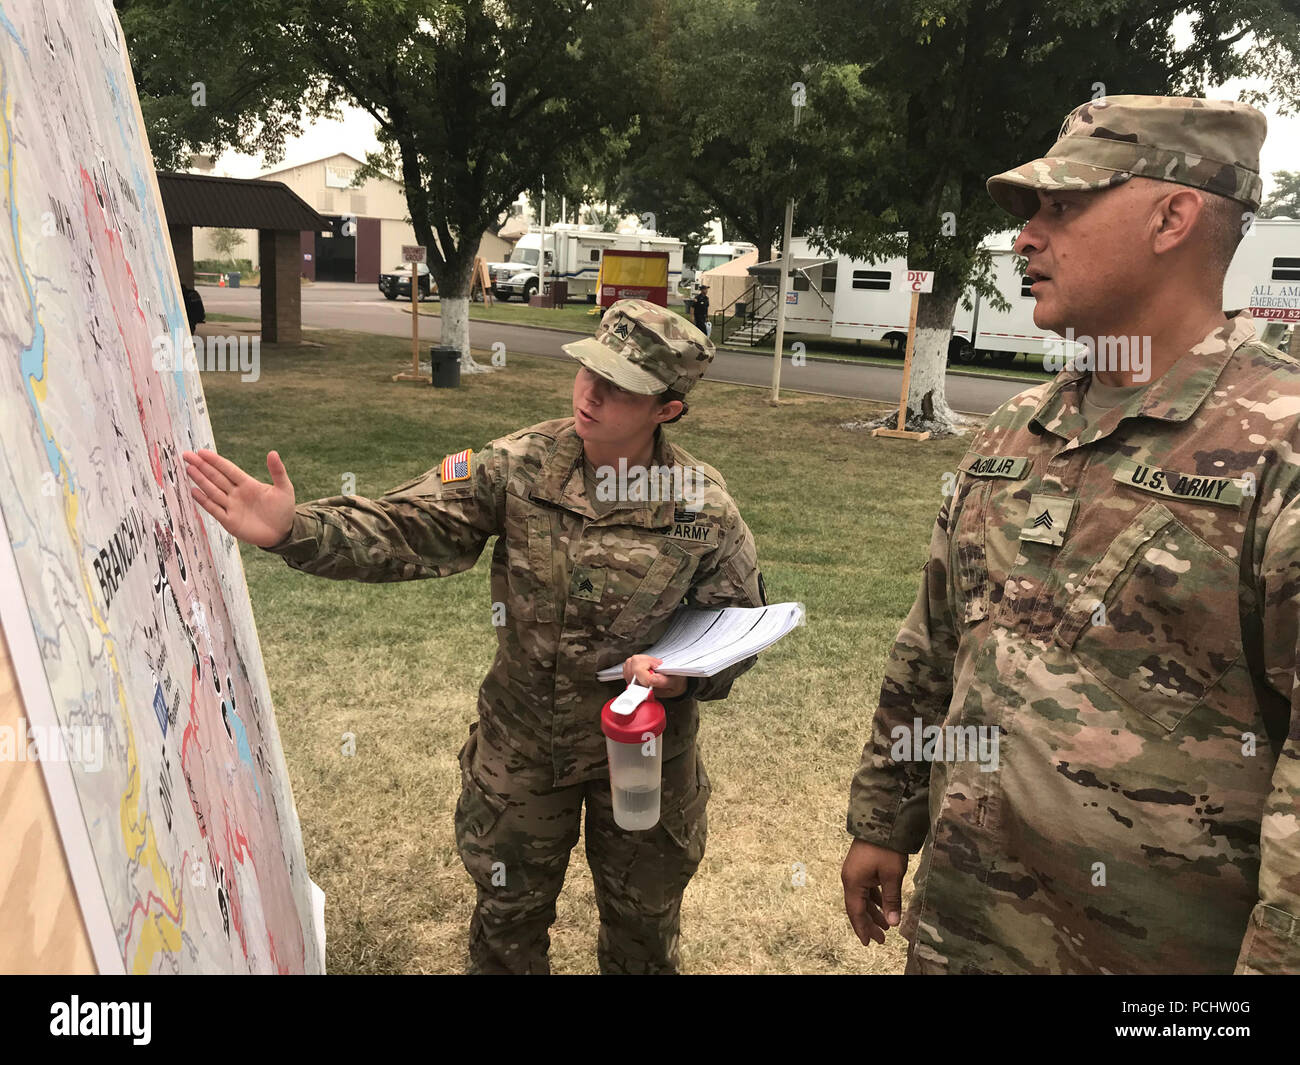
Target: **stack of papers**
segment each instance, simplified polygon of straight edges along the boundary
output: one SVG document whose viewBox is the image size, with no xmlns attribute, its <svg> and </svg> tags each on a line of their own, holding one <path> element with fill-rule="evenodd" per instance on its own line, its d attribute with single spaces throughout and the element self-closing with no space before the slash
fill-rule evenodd
<svg viewBox="0 0 1300 1065">
<path fill-rule="evenodd" d="M 804 622 L 804 609 L 801 603 L 781 603 L 758 608 L 683 608 L 677 611 L 663 637 L 654 645 L 641 653 L 662 659 L 663 663 L 654 671 L 661 674 L 691 677 L 709 677 L 766 649 Z M 621 663 L 598 672 L 597 678 L 602 681 L 622 680 Z"/>
</svg>

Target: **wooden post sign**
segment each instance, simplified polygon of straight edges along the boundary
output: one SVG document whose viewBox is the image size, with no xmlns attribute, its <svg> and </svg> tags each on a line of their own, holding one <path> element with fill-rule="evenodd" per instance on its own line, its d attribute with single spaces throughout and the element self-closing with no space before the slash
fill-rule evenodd
<svg viewBox="0 0 1300 1065">
<path fill-rule="evenodd" d="M 395 381 L 404 380 L 424 381 L 419 372 L 419 308 L 418 265 L 426 262 L 427 254 L 424 246 L 414 245 L 402 245 L 402 261 L 410 264 L 411 272 L 412 362 L 411 370 L 395 374 L 391 379 Z"/>
<path fill-rule="evenodd" d="M 906 344 L 905 358 L 897 425 L 896 429 L 880 428 L 873 430 L 873 436 L 920 440 L 928 439 L 931 435 L 928 431 L 921 433 L 905 430 L 905 423 L 918 314 L 919 295 L 933 291 L 934 272 L 907 269 L 907 283 L 912 292 Z"/>
</svg>

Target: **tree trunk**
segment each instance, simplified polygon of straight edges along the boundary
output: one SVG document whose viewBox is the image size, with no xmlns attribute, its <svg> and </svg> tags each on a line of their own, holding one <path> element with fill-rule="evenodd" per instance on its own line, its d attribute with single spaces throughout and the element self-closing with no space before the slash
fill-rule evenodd
<svg viewBox="0 0 1300 1065">
<path fill-rule="evenodd" d="M 920 297 L 910 379 L 906 425 L 909 430 L 928 431 L 936 435 L 948 435 L 958 430 L 956 419 L 946 400 L 946 376 L 948 348 L 952 333 L 956 306 L 961 294 L 960 280 L 941 276 L 936 277 L 933 291 Z"/>
<path fill-rule="evenodd" d="M 441 272 L 443 276 L 438 279 L 441 319 L 441 333 L 440 344 L 445 347 L 456 347 L 464 360 L 470 353 L 469 326 L 469 296 L 473 264 L 473 251 L 469 255 L 456 258 Z"/>
</svg>

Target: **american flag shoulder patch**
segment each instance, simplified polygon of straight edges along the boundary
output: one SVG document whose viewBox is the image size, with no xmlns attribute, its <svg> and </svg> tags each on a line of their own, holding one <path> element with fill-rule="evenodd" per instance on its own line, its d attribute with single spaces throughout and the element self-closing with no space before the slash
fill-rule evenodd
<svg viewBox="0 0 1300 1065">
<path fill-rule="evenodd" d="M 470 479 L 471 473 L 471 466 L 472 452 L 467 449 L 455 454 L 446 456 L 441 465 L 441 480 L 443 484 Z"/>
</svg>

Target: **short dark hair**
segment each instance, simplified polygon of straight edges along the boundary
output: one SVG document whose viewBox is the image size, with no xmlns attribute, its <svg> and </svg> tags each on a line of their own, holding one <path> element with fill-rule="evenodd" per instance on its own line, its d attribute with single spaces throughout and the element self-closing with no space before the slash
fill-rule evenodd
<svg viewBox="0 0 1300 1065">
<path fill-rule="evenodd" d="M 678 401 L 682 402 L 682 409 L 677 415 L 660 424 L 672 424 L 678 421 L 687 414 L 689 410 L 689 406 L 686 401 L 684 394 L 670 389 L 658 395 L 659 406 L 662 407 L 673 401 Z"/>
<path fill-rule="evenodd" d="M 1206 238 L 1214 266 L 1225 276 L 1243 236 L 1247 221 L 1242 217 L 1247 213 L 1247 205 L 1217 194 L 1205 193 L 1202 215 Z"/>
</svg>

